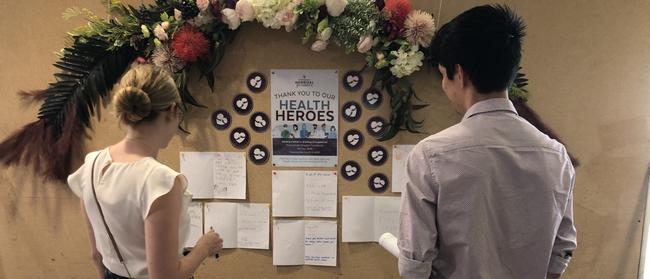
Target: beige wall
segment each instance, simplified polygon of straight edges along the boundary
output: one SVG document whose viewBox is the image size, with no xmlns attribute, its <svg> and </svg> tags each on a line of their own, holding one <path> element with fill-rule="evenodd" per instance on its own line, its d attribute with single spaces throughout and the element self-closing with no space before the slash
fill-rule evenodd
<svg viewBox="0 0 650 279">
<path fill-rule="evenodd" d="M 566 278 L 635 278 L 637 271 L 645 189 L 643 185 L 649 158 L 650 50 L 650 3 L 646 1 L 508 1 L 524 18 L 529 27 L 525 47 L 523 66 L 530 78 L 531 104 L 564 139 L 569 148 L 581 159 L 583 166 L 578 169 L 575 190 L 575 217 L 579 235 L 579 246 Z M 63 185 L 45 184 L 22 168 L 0 169 L 0 278 L 88 278 L 93 274 L 87 241 L 80 217 L 77 199 Z M 22 89 L 39 89 L 51 82 L 55 57 L 52 53 L 63 46 L 65 32 L 82 23 L 78 20 L 64 21 L 59 17 L 64 8 L 77 5 L 103 11 L 99 1 L 58 0 L 54 1 L 0 1 L 0 95 L 0 137 L 5 137 L 23 125 L 34 120 L 37 107 L 23 107 L 14 93 Z M 178 169 L 178 150 L 233 151 L 224 132 L 217 133 L 208 122 L 209 113 L 216 108 L 229 108 L 229 100 L 240 91 L 246 91 L 243 81 L 248 73 L 258 70 L 268 72 L 272 68 L 337 68 L 342 71 L 361 68 L 362 56 L 346 56 L 337 48 L 316 55 L 300 44 L 300 35 L 266 30 L 257 26 L 245 26 L 231 47 L 217 74 L 217 92 L 211 94 L 203 82 L 194 86 L 198 98 L 211 109 L 194 111 L 190 116 L 192 135 L 174 140 L 169 149 L 160 154 L 161 161 Z M 395 260 L 375 245 L 339 243 L 337 267 L 273 267 L 271 261 L 271 251 L 227 250 L 218 262 L 209 261 L 197 272 L 200 278 L 224 277 L 353 278 L 388 278 L 397 276 Z M 426 118 L 426 133 L 435 133 L 459 120 L 440 91 L 438 81 L 424 70 L 414 77 L 417 93 L 432 105 L 418 116 Z M 99 148 L 120 140 L 120 130 L 108 113 L 96 126 L 93 140 L 88 143 L 89 149 Z M 371 195 L 364 183 L 371 171 L 390 173 L 390 164 L 377 168 L 367 167 L 357 184 L 339 180 L 339 195 Z M 263 177 L 251 175 L 249 179 L 249 202 L 270 202 L 270 183 Z M 482 1 L 444 1 L 441 22 L 446 22 L 462 11 Z M 365 111 L 362 121 L 352 124 L 341 121 L 340 132 L 353 127 L 361 128 L 368 116 L 388 113 L 385 107 L 376 112 Z M 414 0 L 414 7 L 437 13 L 439 0 Z M 423 135 L 403 134 L 385 145 L 417 142 Z M 256 106 L 269 108 L 268 92 L 253 96 Z M 351 157 L 365 163 L 364 152 L 350 152 L 341 146 L 341 157 Z M 270 145 L 269 135 L 254 133 L 253 142 Z M 271 167 L 249 165 L 250 173 L 270 173 Z M 359 95 L 341 91 L 341 104 L 347 100 L 359 100 Z M 235 116 L 235 125 L 247 126 L 247 117 Z M 362 147 L 364 151 L 378 142 L 370 140 Z"/>
</svg>

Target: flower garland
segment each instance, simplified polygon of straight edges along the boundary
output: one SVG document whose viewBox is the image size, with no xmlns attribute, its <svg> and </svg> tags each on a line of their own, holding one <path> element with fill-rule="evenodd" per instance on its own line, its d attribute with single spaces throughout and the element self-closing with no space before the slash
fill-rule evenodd
<svg viewBox="0 0 650 279">
<path fill-rule="evenodd" d="M 410 0 L 156 0 L 154 4 L 135 7 L 122 4 L 119 0 L 109 0 L 110 19 L 102 19 L 86 9 L 70 8 L 65 11 L 64 18 L 83 15 L 89 23 L 68 33 L 70 37 L 69 44 L 59 52 L 60 60 L 55 64 L 62 72 L 55 74 L 57 81 L 44 90 L 25 94 L 43 102 L 37 119 L 0 143 L 0 161 L 9 164 L 30 163 L 37 172 L 61 181 L 70 173 L 73 157 L 82 154 L 76 145 L 82 141 L 91 125 L 90 119 L 108 100 L 108 95 L 113 85 L 123 73 L 130 62 L 149 63 L 162 67 L 172 75 L 179 90 L 185 109 L 190 105 L 204 107 L 195 100 L 188 88 L 188 72 L 191 67 L 198 67 L 211 89 L 214 89 L 214 70 L 224 56 L 227 45 L 232 41 L 242 23 L 257 21 L 267 28 L 278 29 L 283 28 L 287 31 L 304 30 L 303 43 L 310 43 L 312 51 L 322 51 L 332 44 L 343 47 L 347 53 L 357 52 L 363 54 L 367 63 L 364 69 L 375 68 L 371 86 L 389 93 L 392 112 L 387 132 L 378 139 L 383 140 L 392 139 L 401 129 L 416 133 L 423 123 L 413 119 L 412 112 L 427 106 L 420 103 L 411 103 L 414 98 L 418 100 L 412 85 L 407 78 L 421 68 L 429 58 L 430 47 L 436 28 L 433 16 L 427 12 L 413 9 Z M 527 79 L 519 73 L 510 96 L 525 101 Z"/>
</svg>

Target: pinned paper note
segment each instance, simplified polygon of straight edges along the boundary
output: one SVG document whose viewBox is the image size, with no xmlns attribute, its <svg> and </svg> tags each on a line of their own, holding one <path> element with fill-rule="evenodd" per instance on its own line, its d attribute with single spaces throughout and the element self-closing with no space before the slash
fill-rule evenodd
<svg viewBox="0 0 650 279">
<path fill-rule="evenodd" d="M 223 248 L 269 249 L 269 233 L 270 229 L 269 210 L 269 204 L 245 203 L 229 203 L 211 202 L 205 204 L 205 228 L 212 228 L 220 235 L 223 240 Z"/>
<path fill-rule="evenodd" d="M 351 196 L 342 196 L 342 242 L 377 242 L 382 234 L 388 232 L 394 235 L 397 235 L 399 224 L 400 197 Z"/>
<path fill-rule="evenodd" d="M 408 181 L 407 170 L 407 161 L 410 153 L 416 145 L 393 145 L 392 178 L 392 192 L 401 193 L 405 186 Z"/>
<path fill-rule="evenodd" d="M 194 198 L 202 199 L 207 198 L 238 199 L 246 199 L 246 160 L 245 153 L 241 152 L 180 152 L 180 166 L 181 172 L 188 178 L 188 190 L 192 193 Z"/>
<path fill-rule="evenodd" d="M 336 172 L 326 171 L 273 171 L 272 180 L 272 193 L 273 217 L 295 217 L 299 216 L 318 217 L 336 217 L 337 211 L 337 176 Z"/>
<path fill-rule="evenodd" d="M 188 237 L 185 241 L 184 247 L 194 247 L 199 238 L 203 235 L 203 208 L 201 203 L 190 203 L 188 207 L 189 223 L 190 228 Z"/>
<path fill-rule="evenodd" d="M 333 266 L 337 266 L 337 221 L 294 220 L 274 220 L 273 241 L 273 265 L 281 266 L 284 265 L 302 265 Z"/>
</svg>

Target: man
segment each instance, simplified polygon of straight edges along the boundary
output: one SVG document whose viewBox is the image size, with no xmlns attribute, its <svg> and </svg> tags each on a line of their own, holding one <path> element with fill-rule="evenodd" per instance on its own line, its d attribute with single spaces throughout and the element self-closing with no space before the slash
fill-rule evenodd
<svg viewBox="0 0 650 279">
<path fill-rule="evenodd" d="M 415 147 L 408 160 L 407 171 L 409 179 L 402 197 L 398 246 L 400 250 L 399 265 L 400 275 L 406 278 L 444 278 L 448 279 L 505 278 L 559 278 L 564 271 L 576 246 L 576 231 L 573 224 L 572 195 L 574 169 L 564 146 L 539 131 L 519 116 L 508 98 L 507 90 L 512 83 L 520 62 L 522 41 L 525 27 L 521 19 L 505 6 L 480 6 L 464 12 L 440 29 L 433 43 L 432 52 L 435 63 L 442 75 L 442 88 L 456 110 L 464 116 L 460 123 L 423 140 Z"/>
</svg>

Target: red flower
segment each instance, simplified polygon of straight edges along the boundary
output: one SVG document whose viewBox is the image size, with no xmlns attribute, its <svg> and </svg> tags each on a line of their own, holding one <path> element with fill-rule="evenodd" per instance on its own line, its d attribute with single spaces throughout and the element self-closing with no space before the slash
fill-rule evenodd
<svg viewBox="0 0 650 279">
<path fill-rule="evenodd" d="M 412 6 L 410 0 L 385 0 L 385 6 L 383 10 L 389 14 L 390 18 L 390 22 L 396 30 L 401 30 L 408 15 L 412 10 Z"/>
<path fill-rule="evenodd" d="M 197 58 L 207 53 L 209 48 L 209 43 L 202 32 L 189 25 L 183 25 L 174 35 L 171 46 L 174 52 L 179 58 L 186 62 L 195 62 Z"/>
</svg>

